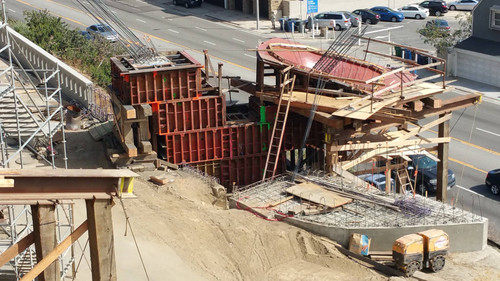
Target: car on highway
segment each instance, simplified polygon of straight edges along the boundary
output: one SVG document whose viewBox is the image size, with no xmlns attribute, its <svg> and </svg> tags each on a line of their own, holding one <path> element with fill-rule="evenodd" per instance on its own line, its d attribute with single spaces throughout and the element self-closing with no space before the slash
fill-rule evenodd
<svg viewBox="0 0 500 281">
<path fill-rule="evenodd" d="M 490 190 L 493 194 L 498 195 L 500 192 L 500 169 L 496 169 L 488 172 L 486 177 L 485 182 L 486 185 Z"/>
<path fill-rule="evenodd" d="M 424 19 L 428 17 L 430 13 L 428 9 L 427 8 L 423 8 L 417 5 L 408 5 L 400 8 L 397 10 L 400 12 L 404 15 L 405 18 L 407 18 Z"/>
<path fill-rule="evenodd" d="M 98 38 L 102 38 L 107 40 L 111 42 L 116 42 L 119 38 L 119 34 L 108 25 L 100 24 L 95 24 L 86 28 L 86 30 L 90 35 L 94 39 Z"/>
<path fill-rule="evenodd" d="M 382 191 L 385 191 L 386 187 L 386 176 L 383 174 L 364 174 L 357 176 L 361 179 L 376 187 L 378 189 Z M 391 187 L 390 191 L 395 193 L 395 183 L 394 179 L 391 178 Z"/>
<path fill-rule="evenodd" d="M 421 7 L 429 9 L 430 15 L 440 16 L 443 14 L 448 12 L 448 7 L 445 1 L 424 1 L 419 4 L 420 8 Z"/>
<path fill-rule="evenodd" d="M 201 0 L 173 0 L 173 5 L 181 5 L 185 7 L 186 8 L 196 7 L 200 7 L 203 1 Z"/>
<path fill-rule="evenodd" d="M 370 10 L 376 13 L 380 16 L 380 20 L 385 21 L 400 22 L 404 20 L 404 15 L 401 13 L 388 7 L 382 6 L 375 6 L 377 7 L 372 7 Z"/>
<path fill-rule="evenodd" d="M 337 31 L 350 28 L 352 25 L 348 15 L 343 12 L 338 12 L 331 11 L 327 12 L 317 13 L 314 17 L 309 17 L 306 27 L 309 29 L 310 22 L 312 22 L 316 25 L 317 23 L 319 27 L 325 27 L 333 29 Z"/>
<path fill-rule="evenodd" d="M 408 167 L 410 179 L 415 187 L 416 192 L 419 194 L 425 194 L 426 191 L 430 193 L 435 193 L 437 190 L 437 177 L 438 163 L 427 155 L 419 154 L 414 155 L 408 155 L 412 161 L 408 162 Z M 447 189 L 452 188 L 456 183 L 455 175 L 452 170 L 448 169 L 448 184 Z"/>
<path fill-rule="evenodd" d="M 368 9 L 357 9 L 359 10 L 354 10 L 352 13 L 361 17 L 362 22 L 368 24 L 377 24 L 380 20 L 380 16 L 372 11 Z"/>
<path fill-rule="evenodd" d="M 480 2 L 476 0 L 460 0 L 456 1 L 448 2 L 447 4 L 450 10 L 454 11 L 455 10 L 464 10 L 471 11 L 475 8 L 474 7 Z"/>
<path fill-rule="evenodd" d="M 79 34 L 83 36 L 84 38 L 88 40 L 92 40 L 93 39 L 91 34 L 89 32 L 81 30 L 80 32 L 79 30 Z"/>
<path fill-rule="evenodd" d="M 342 11 L 351 22 L 352 26 L 354 27 L 358 27 L 361 23 L 362 21 L 360 16 L 355 14 L 351 12 L 346 11 Z"/>
</svg>

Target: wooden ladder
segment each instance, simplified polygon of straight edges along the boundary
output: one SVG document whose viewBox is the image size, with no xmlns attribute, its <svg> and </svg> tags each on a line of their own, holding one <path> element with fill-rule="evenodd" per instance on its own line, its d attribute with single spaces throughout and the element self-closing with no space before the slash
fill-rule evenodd
<svg viewBox="0 0 500 281">
<path fill-rule="evenodd" d="M 407 168 L 405 167 L 406 168 L 398 169 L 396 173 L 401 189 L 401 190 L 403 193 L 407 190 L 409 185 L 411 191 L 414 193 L 415 191 L 410 179 L 409 176 Z"/>
<path fill-rule="evenodd" d="M 279 158 L 285 127 L 288 115 L 294 87 L 295 81 L 295 75 L 290 79 L 290 66 L 284 74 L 283 84 L 282 82 L 281 87 L 281 92 L 278 104 L 277 112 L 269 145 L 268 152 L 262 179 L 263 181 L 267 178 L 275 178 L 276 170 L 278 166 Z M 283 101 L 283 97 L 286 95 L 287 99 L 286 101 Z"/>
</svg>

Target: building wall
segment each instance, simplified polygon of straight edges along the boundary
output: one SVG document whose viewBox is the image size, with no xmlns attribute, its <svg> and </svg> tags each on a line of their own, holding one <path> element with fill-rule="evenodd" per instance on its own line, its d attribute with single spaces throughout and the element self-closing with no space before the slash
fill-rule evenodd
<svg viewBox="0 0 500 281">
<path fill-rule="evenodd" d="M 452 76 L 462 77 L 471 80 L 495 86 L 500 87 L 500 80 L 497 78 L 500 77 L 500 57 L 491 56 L 466 50 L 455 48 L 448 56 L 447 60 L 449 73 Z"/>
<path fill-rule="evenodd" d="M 494 30 L 489 28 L 490 20 L 490 7 L 496 5 L 500 5 L 500 0 L 482 0 L 478 5 L 473 12 L 473 36 L 479 38 L 493 41 L 500 42 L 500 30 Z"/>
</svg>

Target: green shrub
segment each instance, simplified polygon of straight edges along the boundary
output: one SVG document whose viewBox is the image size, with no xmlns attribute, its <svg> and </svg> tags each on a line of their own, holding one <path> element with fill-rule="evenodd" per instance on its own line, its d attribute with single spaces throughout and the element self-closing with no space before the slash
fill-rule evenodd
<svg viewBox="0 0 500 281">
<path fill-rule="evenodd" d="M 61 18 L 50 15 L 48 11 L 24 11 L 25 22 L 11 22 L 10 26 L 15 30 L 41 47 L 48 52 L 90 76 L 94 83 L 100 86 L 106 87 L 111 84 L 111 76 L 110 57 L 124 53 L 123 48 L 117 43 L 112 43 L 103 39 L 88 40 L 77 31 L 69 27 L 67 23 L 63 22 Z"/>
</svg>

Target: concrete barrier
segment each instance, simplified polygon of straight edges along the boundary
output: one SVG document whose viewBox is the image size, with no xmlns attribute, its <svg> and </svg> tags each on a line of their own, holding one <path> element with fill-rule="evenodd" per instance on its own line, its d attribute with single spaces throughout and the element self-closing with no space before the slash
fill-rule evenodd
<svg viewBox="0 0 500 281">
<path fill-rule="evenodd" d="M 60 72 L 60 85 L 63 95 L 68 99 L 77 101 L 78 103 L 87 108 L 92 104 L 94 104 L 93 83 L 88 79 L 63 62 L 61 61 L 9 27 L 6 27 L 10 35 L 11 45 L 11 49 L 13 53 L 17 58 L 24 69 L 55 69 L 59 68 Z M 0 29 L 0 48 L 6 46 L 7 39 L 5 29 Z M 58 88 L 57 79 L 50 79 L 48 84 L 52 87 Z M 5 56 L 7 52 L 3 52 L 2 55 Z M 49 72 L 47 76 L 52 75 Z"/>
</svg>

